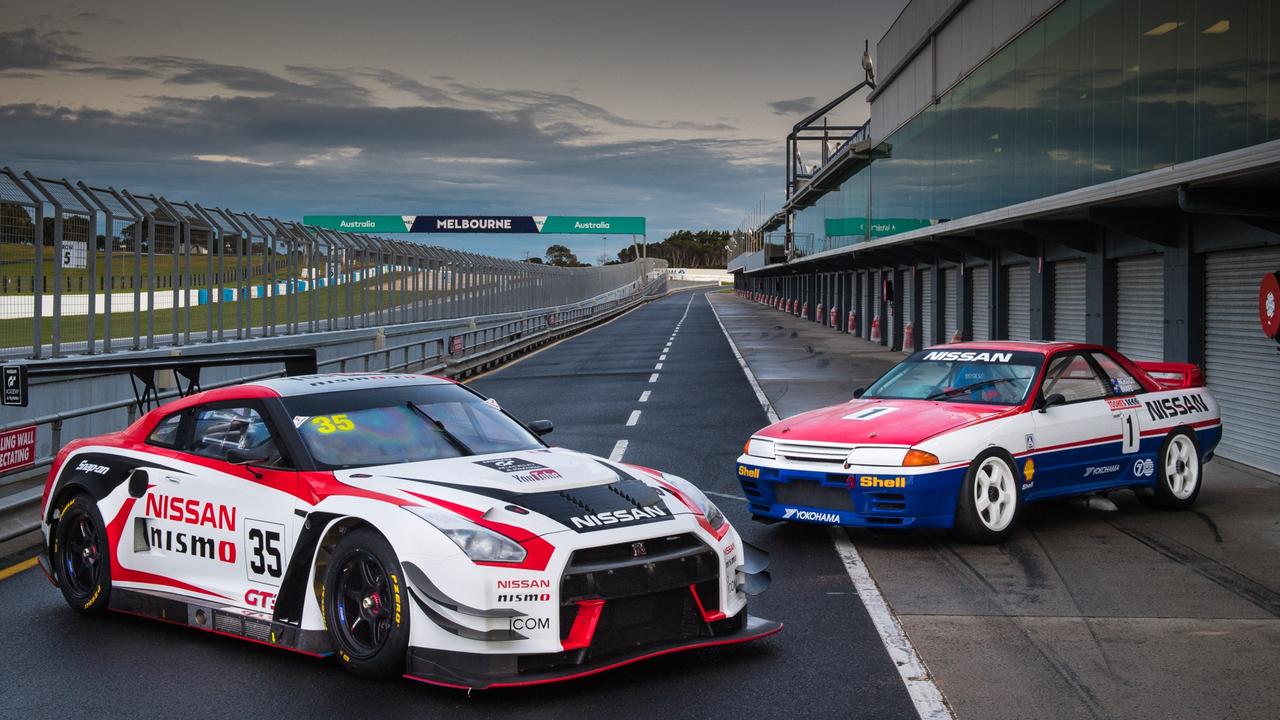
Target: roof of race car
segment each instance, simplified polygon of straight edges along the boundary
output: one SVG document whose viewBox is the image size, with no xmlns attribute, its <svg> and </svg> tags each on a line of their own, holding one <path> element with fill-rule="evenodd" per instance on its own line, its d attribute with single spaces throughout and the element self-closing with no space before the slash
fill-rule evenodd
<svg viewBox="0 0 1280 720">
<path fill-rule="evenodd" d="M 265 388 L 285 397 L 345 390 L 392 387 L 414 385 L 428 385 L 449 384 L 449 380 L 432 376 L 402 373 L 328 373 L 274 378 L 256 381 L 245 385 Z"/>
</svg>

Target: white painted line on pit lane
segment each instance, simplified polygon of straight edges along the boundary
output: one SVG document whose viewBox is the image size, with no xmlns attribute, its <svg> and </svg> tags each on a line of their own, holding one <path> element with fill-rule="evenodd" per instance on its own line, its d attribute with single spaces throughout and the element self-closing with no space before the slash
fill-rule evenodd
<svg viewBox="0 0 1280 720">
<path fill-rule="evenodd" d="M 746 502 L 744 497 L 737 495 L 707 490 L 703 490 L 704 494 L 729 499 Z"/>
<path fill-rule="evenodd" d="M 618 440 L 609 456 L 609 460 L 615 462 L 621 461 L 628 446 L 628 440 Z"/>
<path fill-rule="evenodd" d="M 644 403 L 648 401 L 652 391 L 645 390 L 639 398 L 639 402 Z"/>
<path fill-rule="evenodd" d="M 631 413 L 626 423 L 628 427 L 636 425 L 641 415 L 641 410 L 635 410 L 631 412 Z"/>
<path fill-rule="evenodd" d="M 954 720 L 954 715 L 946 703 L 939 689 L 883 596 L 848 535 L 841 527 L 831 527 L 830 532 L 834 545 L 858 594 L 899 673 L 919 716 L 924 720 Z M 778 422 L 778 416 L 739 351 L 716 311 L 713 303 L 706 299 L 732 351 L 771 422 Z"/>
<path fill-rule="evenodd" d="M 659 360 L 660 361 L 665 361 L 667 358 L 667 354 L 663 353 L 665 354 L 660 355 Z"/>
<path fill-rule="evenodd" d="M 651 374 L 651 375 L 648 381 L 650 383 L 656 383 L 659 377 L 659 373 L 654 372 L 656 373 Z"/>
<path fill-rule="evenodd" d="M 663 363 L 659 362 L 655 364 L 654 370 L 659 371 L 663 369 Z"/>
</svg>

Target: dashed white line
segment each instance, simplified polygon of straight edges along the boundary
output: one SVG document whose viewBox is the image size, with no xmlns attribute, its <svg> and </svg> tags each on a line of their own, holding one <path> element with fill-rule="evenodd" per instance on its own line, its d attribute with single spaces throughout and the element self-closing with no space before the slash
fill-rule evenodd
<svg viewBox="0 0 1280 720">
<path fill-rule="evenodd" d="M 668 349 L 671 347 L 672 343 L 670 342 L 668 342 L 665 346 L 664 350 Z"/>
<path fill-rule="evenodd" d="M 644 403 L 648 401 L 652 391 L 645 390 L 641 395 L 638 402 Z"/>
<path fill-rule="evenodd" d="M 663 363 L 659 362 L 655 364 L 655 370 L 662 370 L 663 368 Z"/>
<path fill-rule="evenodd" d="M 667 358 L 667 353 L 666 355 L 665 353 L 660 355 L 659 360 L 660 361 L 665 361 Z"/>
<path fill-rule="evenodd" d="M 707 490 L 703 490 L 704 494 L 715 496 L 723 498 L 736 500 L 745 502 L 745 498 L 741 496 L 732 494 L 713 491 Z"/>
<path fill-rule="evenodd" d="M 896 667 L 919 716 L 924 720 L 954 720 L 954 715 L 946 703 L 940 690 L 899 623 L 848 535 L 842 528 L 832 527 L 830 533 L 836 550 L 884 645 Z M 715 310 L 714 304 L 707 300 L 732 351 L 771 422 L 778 422 L 778 416 Z"/>
<path fill-rule="evenodd" d="M 609 456 L 609 461 L 618 462 L 622 460 L 628 445 L 628 440 L 618 440 Z"/>
<path fill-rule="evenodd" d="M 648 381 L 650 383 L 656 383 L 659 377 L 659 373 L 654 372 L 656 373 L 651 374 L 651 375 Z"/>
<path fill-rule="evenodd" d="M 631 427 L 636 425 L 641 415 L 641 410 L 633 410 L 630 415 L 626 422 L 626 426 Z"/>
</svg>

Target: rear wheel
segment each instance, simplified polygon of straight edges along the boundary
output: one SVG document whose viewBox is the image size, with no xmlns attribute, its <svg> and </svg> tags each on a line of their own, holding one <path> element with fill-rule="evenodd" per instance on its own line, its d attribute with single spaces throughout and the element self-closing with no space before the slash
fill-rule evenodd
<svg viewBox="0 0 1280 720">
<path fill-rule="evenodd" d="M 1139 493 L 1138 498 L 1147 506 L 1168 510 L 1184 510 L 1190 508 L 1196 500 L 1201 487 L 1202 463 L 1196 439 L 1189 430 L 1179 429 L 1167 436 L 1161 448 L 1157 463 L 1157 483 L 1152 494 Z"/>
<path fill-rule="evenodd" d="M 110 549 L 104 525 L 94 499 L 84 494 L 77 494 L 63 509 L 54 534 L 53 560 L 60 588 L 68 605 L 79 613 L 90 615 L 102 614 L 108 607 L 111 586 L 110 575 Z"/>
<path fill-rule="evenodd" d="M 978 456 L 970 465 L 957 507 L 956 518 L 956 530 L 966 539 L 972 542 L 988 544 L 1002 542 L 1008 537 L 1020 509 L 1020 492 L 1011 461 L 999 450 L 990 450 Z"/>
<path fill-rule="evenodd" d="M 400 566 L 391 545 L 379 534 L 369 529 L 358 529 L 348 533 L 334 549 L 326 574 L 323 611 L 337 657 L 350 672 L 365 678 L 383 678 L 401 675 L 405 671 L 409 634 L 407 596 L 400 578 Z"/>
</svg>

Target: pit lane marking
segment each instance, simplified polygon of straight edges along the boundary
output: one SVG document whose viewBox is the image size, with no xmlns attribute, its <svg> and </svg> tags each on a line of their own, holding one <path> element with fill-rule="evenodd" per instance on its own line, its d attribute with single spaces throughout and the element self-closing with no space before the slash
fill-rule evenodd
<svg viewBox="0 0 1280 720">
<path fill-rule="evenodd" d="M 609 456 L 609 461 L 618 462 L 622 460 L 628 446 L 628 440 L 618 440 Z"/>
<path fill-rule="evenodd" d="M 648 381 L 650 383 L 656 383 L 659 377 L 659 373 L 654 372 L 656 373 L 651 374 L 651 375 Z"/>
<path fill-rule="evenodd" d="M 829 530 L 835 548 L 853 584 L 905 686 L 916 710 L 922 720 L 955 720 L 955 716 L 945 701 L 940 690 L 883 596 L 856 548 L 843 528 L 832 526 Z M 777 422 L 779 418 L 720 318 L 708 295 L 704 295 L 733 353 L 771 422 Z"/>
<path fill-rule="evenodd" d="M 663 368 L 663 363 L 659 362 L 655 364 L 655 370 L 662 370 Z"/>
<path fill-rule="evenodd" d="M 633 410 L 630 415 L 626 422 L 626 426 L 630 427 L 636 425 L 641 415 L 641 410 Z"/>
<path fill-rule="evenodd" d="M 30 569 L 36 566 L 38 559 L 35 555 L 32 557 L 0 570 L 0 581 L 4 580 Z"/>
<path fill-rule="evenodd" d="M 745 498 L 741 496 L 728 493 L 716 492 L 718 491 L 703 490 L 704 494 L 729 499 L 745 502 Z"/>
<path fill-rule="evenodd" d="M 639 399 L 640 404 L 648 401 L 652 391 L 645 390 L 641 395 Z"/>
</svg>

